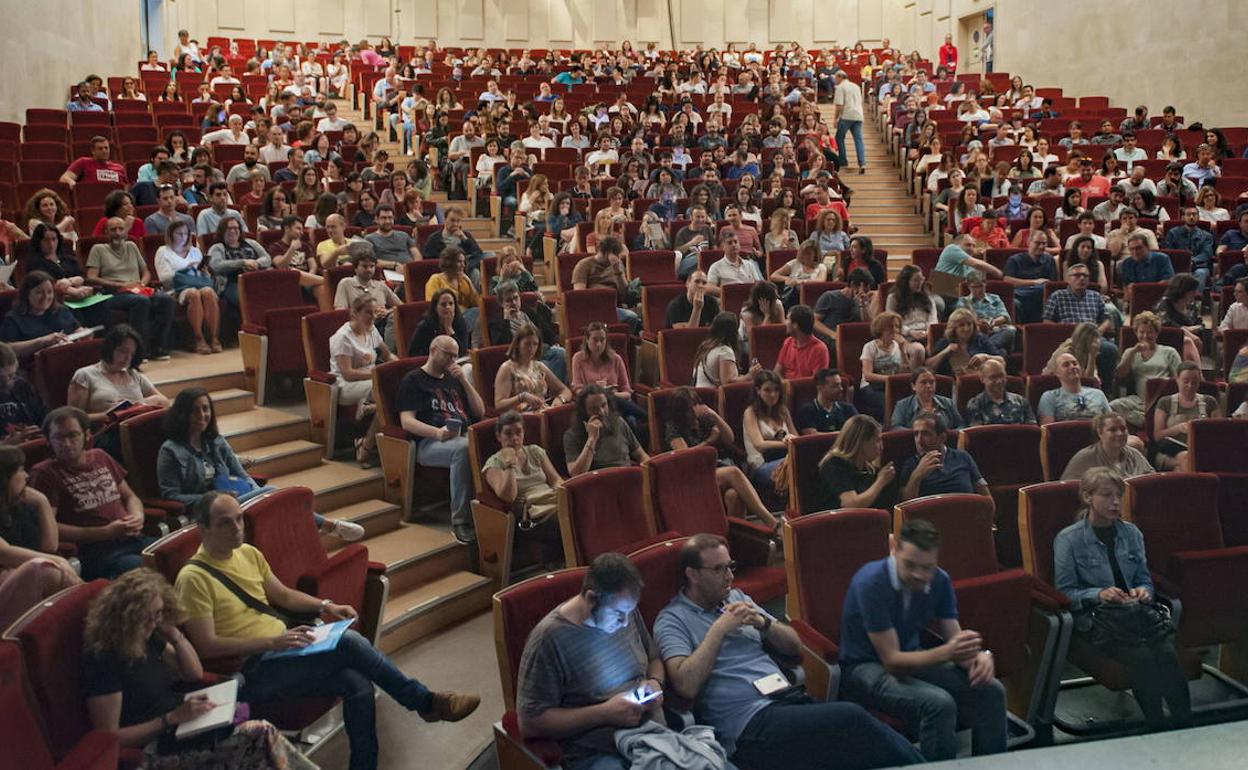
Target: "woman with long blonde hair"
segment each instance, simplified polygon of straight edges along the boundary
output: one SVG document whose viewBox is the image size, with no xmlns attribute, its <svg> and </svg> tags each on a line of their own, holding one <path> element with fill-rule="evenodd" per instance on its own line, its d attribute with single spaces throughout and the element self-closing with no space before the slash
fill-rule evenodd
<svg viewBox="0 0 1248 770">
<path fill-rule="evenodd" d="M 801 514 L 852 507 L 872 507 L 890 510 L 897 499 L 896 470 L 891 462 L 880 467 L 883 428 L 875 419 L 868 415 L 855 415 L 848 420 L 839 432 L 833 445 L 820 461 L 818 471 L 821 483 L 817 489 L 809 490 L 808 502 Z"/>
</svg>

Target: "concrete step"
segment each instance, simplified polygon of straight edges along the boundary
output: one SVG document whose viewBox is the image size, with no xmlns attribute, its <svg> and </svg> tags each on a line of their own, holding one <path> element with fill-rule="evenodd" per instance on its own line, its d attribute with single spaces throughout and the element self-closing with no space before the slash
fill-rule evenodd
<svg viewBox="0 0 1248 770">
<path fill-rule="evenodd" d="M 217 417 L 251 410 L 255 405 L 254 393 L 240 388 L 227 388 L 222 390 L 213 391 L 209 393 Z"/>
<path fill-rule="evenodd" d="M 402 591 L 392 590 L 384 612 L 378 647 L 384 652 L 389 653 L 454 623 L 488 610 L 495 589 L 493 582 L 482 576 L 462 571 L 452 573 L 431 582 Z"/>
<path fill-rule="evenodd" d="M 251 461 L 250 471 L 271 478 L 288 474 L 320 465 L 323 448 L 320 444 L 300 439 L 257 447 L 243 452 L 240 456 Z"/>
<path fill-rule="evenodd" d="M 341 507 L 366 500 L 384 498 L 384 481 L 380 469 L 363 469 L 356 464 L 325 460 L 321 465 L 270 478 L 270 484 L 276 487 L 305 486 L 313 490 L 315 510 L 319 512 L 331 511 Z"/>
<path fill-rule="evenodd" d="M 288 441 L 309 439 L 308 421 L 307 417 L 266 407 L 255 407 L 248 410 L 218 417 L 218 430 L 227 440 L 236 453 L 243 453 L 247 450 Z"/>
<path fill-rule="evenodd" d="M 370 560 L 381 561 L 373 551 L 375 540 L 399 528 L 401 524 L 402 514 L 401 509 L 395 504 L 381 499 L 368 499 L 323 512 L 327 519 L 346 520 L 359 524 L 365 528 L 365 539 L 363 543 L 370 548 Z M 337 541 L 326 543 L 330 549 L 338 547 Z"/>
<path fill-rule="evenodd" d="M 470 566 L 470 549 L 459 544 L 446 529 L 428 525 L 403 523 L 390 530 L 369 538 L 365 542 L 369 549 L 371 560 L 385 564 L 391 583 L 391 594 L 404 592 L 455 572 L 468 570 Z"/>
</svg>

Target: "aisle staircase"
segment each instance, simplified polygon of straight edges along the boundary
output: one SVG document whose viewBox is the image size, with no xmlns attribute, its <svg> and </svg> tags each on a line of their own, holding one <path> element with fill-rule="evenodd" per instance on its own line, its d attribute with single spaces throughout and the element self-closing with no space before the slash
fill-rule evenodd
<svg viewBox="0 0 1248 770">
<path fill-rule="evenodd" d="M 888 271 L 890 278 L 910 262 L 913 249 L 933 246 L 933 238 L 925 231 L 922 219 L 915 211 L 913 198 L 909 196 L 889 153 L 887 141 L 881 137 L 874 121 L 867 120 L 863 126 L 863 137 L 867 159 L 867 174 L 857 174 L 857 158 L 851 135 L 847 135 L 849 166 L 841 172 L 842 181 L 854 190 L 850 207 L 851 222 L 860 229 L 858 234 L 870 237 L 876 249 L 885 249 L 888 254 Z M 832 105 L 822 103 L 819 109 L 825 122 L 832 126 Z"/>
<path fill-rule="evenodd" d="M 305 486 L 313 490 L 315 509 L 329 518 L 350 520 L 364 527 L 370 560 L 384 564 L 390 584 L 378 645 L 389 653 L 415 640 L 487 609 L 495 587 L 489 579 L 470 571 L 476 567 L 470 549 L 458 544 L 448 531 L 444 515 L 437 524 L 405 523 L 398 503 L 389 492 L 379 469 L 361 469 L 357 463 L 322 460 L 323 446 L 310 441 L 310 426 L 304 404 L 257 407 L 252 392 L 243 389 L 242 360 L 236 348 L 215 356 L 200 356 L 178 352 L 170 362 L 150 362 L 144 370 L 161 391 L 171 398 L 184 389 L 200 385 L 209 391 L 217 411 L 219 431 L 254 473 L 267 477 L 274 487 Z M 327 536 L 324 543 L 331 551 L 343 545 L 337 538 Z"/>
</svg>

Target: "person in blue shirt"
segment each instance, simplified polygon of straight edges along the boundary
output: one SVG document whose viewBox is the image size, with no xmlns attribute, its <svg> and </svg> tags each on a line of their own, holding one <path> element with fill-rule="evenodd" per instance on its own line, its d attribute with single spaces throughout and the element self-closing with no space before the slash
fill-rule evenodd
<svg viewBox="0 0 1248 770">
<path fill-rule="evenodd" d="M 87 81 L 83 81 L 78 84 L 76 97 L 68 103 L 66 107 L 67 111 L 75 111 L 94 112 L 103 111 L 103 108 L 94 100 L 91 85 Z"/>
<path fill-rule="evenodd" d="M 678 557 L 681 589 L 655 620 L 654 634 L 667 673 L 665 692 L 695 702 L 695 713 L 701 723 L 711 725 L 733 763 L 759 770 L 820 770 L 830 767 L 874 768 L 921 763 L 923 758 L 908 741 L 853 703 L 837 701 L 815 702 L 804 696 L 790 696 L 775 701 L 762 694 L 754 683 L 782 673 L 763 647 L 764 642 L 781 655 L 796 655 L 801 650 L 798 636 L 790 626 L 775 619 L 733 584 L 734 565 L 724 537 L 704 533 L 688 538 Z"/>
<path fill-rule="evenodd" d="M 1198 279 L 1200 292 L 1203 294 L 1210 278 L 1214 244 L 1214 236 L 1209 230 L 1199 226 L 1199 209 L 1193 205 L 1183 207 L 1181 224 L 1168 230 L 1163 238 L 1162 245 L 1165 249 L 1186 250 L 1191 253 L 1192 274 Z"/>
<path fill-rule="evenodd" d="M 1169 256 L 1162 252 L 1152 251 L 1149 247 L 1147 240 L 1142 234 L 1134 234 L 1128 237 L 1128 256 L 1120 264 L 1122 287 L 1138 282 L 1146 282 L 1151 283 L 1168 281 L 1174 274 L 1174 268 Z"/>
<path fill-rule="evenodd" d="M 570 90 L 572 86 L 584 83 L 583 70 L 580 65 L 574 65 L 570 71 L 561 72 L 552 79 L 552 83 L 556 83 L 565 86 Z"/>
<path fill-rule="evenodd" d="M 956 599 L 949 574 L 938 566 L 940 532 L 927 520 L 912 519 L 904 523 L 887 558 L 867 563 L 853 576 L 843 607 L 840 646 L 842 672 L 841 695 L 846 699 L 897 717 L 920 717 L 920 748 L 927 761 L 955 759 L 958 745 L 956 734 L 959 721 L 969 722 L 972 729 L 972 750 L 975 756 L 1005 752 L 1007 743 L 1007 724 L 1004 687 L 995 677 L 994 659 L 977 632 L 960 627 Z M 930 649 L 921 648 L 920 633 L 934 622 L 945 643 Z"/>
<path fill-rule="evenodd" d="M 1238 229 L 1232 229 L 1225 232 L 1219 240 L 1215 253 L 1219 255 L 1229 250 L 1243 251 L 1248 256 L 1248 208 L 1238 209 L 1238 217 L 1239 225 Z"/>
<path fill-rule="evenodd" d="M 943 413 L 923 412 L 913 418 L 912 429 L 917 453 L 902 463 L 898 474 L 902 485 L 901 501 L 923 496 L 946 493 L 980 494 L 992 500 L 988 485 L 972 456 L 965 451 L 948 446 L 946 442 L 949 425 Z"/>
</svg>

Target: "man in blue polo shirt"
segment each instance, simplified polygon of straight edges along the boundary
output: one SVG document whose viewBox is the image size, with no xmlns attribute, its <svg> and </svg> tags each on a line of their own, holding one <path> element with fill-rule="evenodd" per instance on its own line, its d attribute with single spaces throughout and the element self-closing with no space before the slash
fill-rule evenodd
<svg viewBox="0 0 1248 770">
<path fill-rule="evenodd" d="M 776 701 L 764 696 L 757 685 L 782 672 L 763 648 L 764 641 L 781 655 L 796 655 L 801 647 L 795 631 L 756 605 L 746 593 L 732 587 L 733 565 L 725 539 L 717 535 L 697 534 L 685 542 L 678 559 L 682 589 L 659 614 L 653 628 L 667 674 L 667 691 L 694 702 L 698 722 L 711 725 L 734 763 L 759 770 L 811 770 L 843 767 L 864 768 L 886 767 L 920 763 L 923 757 L 902 737 L 855 704 L 833 701 L 817 703 L 803 696 Z"/>
<path fill-rule="evenodd" d="M 845 698 L 892 715 L 920 720 L 920 749 L 929 762 L 956 758 L 959 714 L 972 729 L 972 751 L 976 756 L 1004 752 L 1008 743 L 1004 686 L 996 679 L 992 652 L 983 649 L 980 634 L 960 627 L 954 590 L 948 573 L 938 567 L 939 531 L 928 521 L 913 518 L 902 526 L 889 557 L 863 565 L 853 578 L 844 603 L 840 645 L 842 673 L 841 694 Z M 934 620 L 945 643 L 929 650 L 920 648 L 920 632 Z"/>
<path fill-rule="evenodd" d="M 988 486 L 972 456 L 963 450 L 950 447 L 946 443 L 948 424 L 943 414 L 932 412 L 920 412 L 911 422 L 917 454 L 907 459 L 900 467 L 899 476 L 902 489 L 901 499 L 906 500 L 921 496 L 948 493 L 979 493 L 991 499 Z"/>
<path fill-rule="evenodd" d="M 1137 282 L 1153 283 L 1166 281 L 1174 275 L 1174 269 L 1170 257 L 1165 253 L 1151 250 L 1146 238 L 1141 234 L 1132 234 L 1128 239 L 1128 256 L 1120 262 L 1121 283 L 1124 287 Z"/>
</svg>

